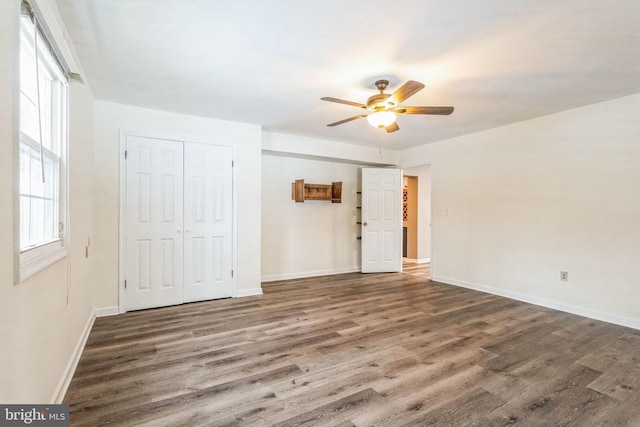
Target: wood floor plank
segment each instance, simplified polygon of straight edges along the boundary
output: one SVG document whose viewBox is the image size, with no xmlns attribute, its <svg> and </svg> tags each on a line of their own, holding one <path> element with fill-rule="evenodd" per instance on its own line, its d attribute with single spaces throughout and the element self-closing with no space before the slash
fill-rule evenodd
<svg viewBox="0 0 640 427">
<path fill-rule="evenodd" d="M 605 373 L 588 386 L 594 390 L 606 394 L 619 400 L 624 400 L 635 390 L 640 389 L 640 334 L 630 333 L 624 333 L 609 341 L 607 345 L 599 348 L 578 360 L 580 364 L 601 370 Z"/>
<path fill-rule="evenodd" d="M 270 426 L 274 425 L 369 426 L 429 425 L 442 426 L 636 426 L 640 426 L 640 331 L 634 330 L 429 280 L 428 265 L 411 264 L 403 273 L 375 274 L 356 273 L 264 283 L 262 296 L 194 303 L 97 319 L 64 401 L 71 406 L 71 426 Z"/>
<path fill-rule="evenodd" d="M 430 365 L 421 365 L 421 367 L 410 372 L 411 380 L 397 381 L 392 384 L 382 384 L 376 387 L 380 389 L 381 395 L 386 398 L 387 405 L 372 409 L 360 415 L 355 419 L 356 425 L 399 425 L 407 422 L 449 403 L 475 385 L 480 383 L 491 373 L 477 366 L 470 365 L 453 370 L 454 365 L 445 363 Z"/>
<path fill-rule="evenodd" d="M 256 389 L 256 384 L 267 384 L 285 377 L 291 377 L 300 373 L 299 368 L 293 364 L 258 374 L 244 377 L 240 379 L 188 392 L 166 399 L 159 400 L 126 410 L 122 410 L 114 413 L 105 414 L 98 418 L 98 424 L 102 424 L 139 423 L 157 419 L 160 424 L 162 418 L 173 414 L 176 407 L 188 412 L 215 404 L 222 412 L 230 406 L 243 401 Z M 214 413 L 211 418 L 216 418 Z"/>
<path fill-rule="evenodd" d="M 446 404 L 412 417 L 398 425 L 405 426 L 471 426 L 480 426 L 484 424 L 482 421 L 482 414 L 489 412 L 503 404 L 502 400 L 481 388 L 477 387 L 463 391 Z"/>
<path fill-rule="evenodd" d="M 280 423 L 274 424 L 280 427 L 314 425 L 342 425 L 348 421 L 350 417 L 363 410 L 365 406 L 374 406 L 383 403 L 383 400 L 377 392 L 370 388 L 363 390 L 312 410 L 288 419 Z"/>
<path fill-rule="evenodd" d="M 532 423 L 536 422 L 545 425 L 551 425 L 553 420 L 557 418 L 559 413 L 575 411 L 575 407 L 580 405 L 585 395 L 593 392 L 585 386 L 602 373 L 574 364 L 567 366 L 565 370 L 560 369 L 556 370 L 554 375 L 544 375 L 539 381 L 533 381 L 531 376 L 519 383 L 520 394 L 514 396 L 509 393 L 493 393 L 509 399 L 505 404 L 484 418 L 489 420 L 489 424 L 509 421 L 506 425 L 519 425 L 516 423 Z M 572 417 L 577 419 L 577 413 Z M 571 421 L 565 417 L 566 422 Z"/>
</svg>

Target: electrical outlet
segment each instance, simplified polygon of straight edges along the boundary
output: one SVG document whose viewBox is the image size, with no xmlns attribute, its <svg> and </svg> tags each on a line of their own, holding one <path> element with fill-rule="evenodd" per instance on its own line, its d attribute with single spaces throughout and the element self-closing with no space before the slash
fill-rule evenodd
<svg viewBox="0 0 640 427">
<path fill-rule="evenodd" d="M 564 271 L 561 271 L 560 274 L 560 280 L 563 281 L 567 282 L 568 280 L 568 272 Z"/>
</svg>

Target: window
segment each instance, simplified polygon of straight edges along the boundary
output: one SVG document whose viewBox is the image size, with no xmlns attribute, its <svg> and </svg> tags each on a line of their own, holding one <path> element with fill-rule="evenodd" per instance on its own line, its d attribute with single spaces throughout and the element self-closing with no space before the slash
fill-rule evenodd
<svg viewBox="0 0 640 427">
<path fill-rule="evenodd" d="M 20 281 L 66 255 L 64 225 L 66 201 L 65 195 L 66 169 L 67 112 L 68 84 L 64 69 L 34 12 L 27 4 L 23 3 L 21 21 L 20 52 L 19 185 L 19 235 Z"/>
</svg>

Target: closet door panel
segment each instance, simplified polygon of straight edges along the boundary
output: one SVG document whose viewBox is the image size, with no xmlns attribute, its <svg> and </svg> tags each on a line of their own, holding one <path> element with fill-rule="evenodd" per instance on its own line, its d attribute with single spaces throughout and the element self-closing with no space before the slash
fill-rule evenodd
<svg viewBox="0 0 640 427">
<path fill-rule="evenodd" d="M 126 229 L 125 258 L 126 283 L 125 294 L 126 310 L 132 310 L 172 305 L 183 302 L 183 142 L 139 137 L 127 136 L 126 182 L 126 210 L 125 225 Z"/>
<path fill-rule="evenodd" d="M 185 146 L 185 192 L 184 207 L 185 229 L 184 269 L 185 273 L 184 301 L 189 302 L 234 296 L 235 289 L 232 275 L 233 257 L 232 231 L 233 227 L 232 190 L 232 169 L 233 151 L 230 147 L 192 143 L 187 142 Z"/>
</svg>

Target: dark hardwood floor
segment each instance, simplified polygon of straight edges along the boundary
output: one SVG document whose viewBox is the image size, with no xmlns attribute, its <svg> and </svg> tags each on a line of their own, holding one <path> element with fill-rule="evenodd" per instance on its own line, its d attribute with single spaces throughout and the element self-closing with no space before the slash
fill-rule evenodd
<svg viewBox="0 0 640 427">
<path fill-rule="evenodd" d="M 426 281 L 419 269 L 393 274 L 349 274 L 263 284 L 264 296 L 203 302 L 97 319 L 65 399 L 71 407 L 71 426 L 265 426 L 269 425 L 368 426 L 640 426 L 640 331 L 621 327 L 462 288 Z"/>
</svg>

